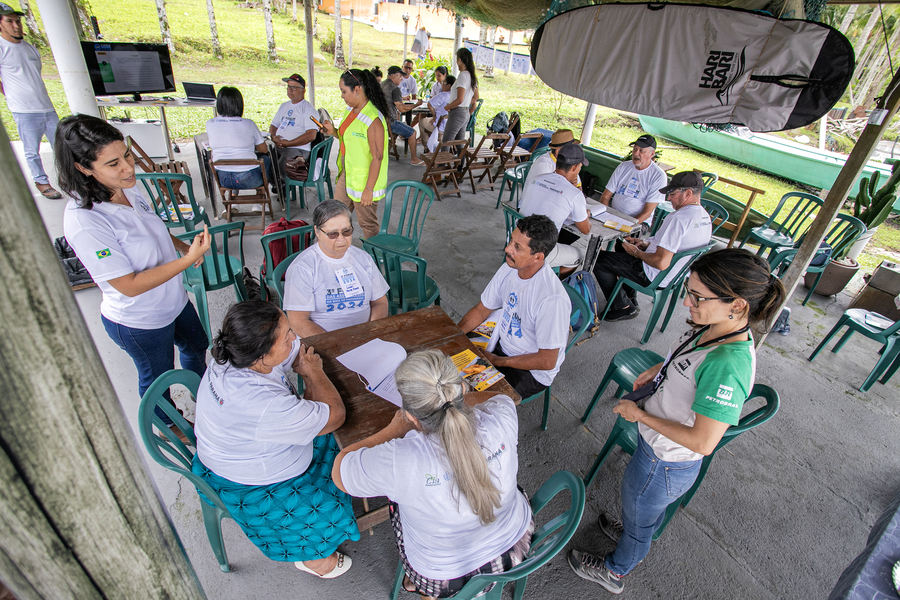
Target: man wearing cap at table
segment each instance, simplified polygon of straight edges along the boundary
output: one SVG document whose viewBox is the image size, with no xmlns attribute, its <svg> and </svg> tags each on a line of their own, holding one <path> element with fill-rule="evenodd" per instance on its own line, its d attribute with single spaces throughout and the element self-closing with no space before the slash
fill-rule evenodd
<svg viewBox="0 0 900 600">
<path fill-rule="evenodd" d="M 656 151 L 656 141 L 653 136 L 645 134 L 640 136 L 632 145 L 632 160 L 621 163 L 613 172 L 600 199 L 600 202 L 632 217 L 642 224 L 641 235 L 649 230 L 655 207 L 666 198 L 657 191 L 666 185 L 667 177 L 664 171 L 653 161 Z"/>
<path fill-rule="evenodd" d="M 39 192 L 47 199 L 59 199 L 63 196 L 49 184 L 49 179 L 44 170 L 40 154 L 40 143 L 45 134 L 52 148 L 55 142 L 55 133 L 59 119 L 41 77 L 41 57 L 37 49 L 24 40 L 21 18 L 25 14 L 0 1 L 0 92 L 6 96 L 7 104 L 17 126 L 19 137 L 23 144 L 26 160 L 33 180 Z"/>
<path fill-rule="evenodd" d="M 580 145 L 580 140 L 575 139 L 572 130 L 566 129 L 561 129 L 552 134 L 549 146 L 551 148 L 550 152 L 545 153 L 535 160 L 529 170 L 523 189 L 523 193 L 531 182 L 535 180 L 538 176 L 555 172 L 557 168 L 556 164 L 559 151 L 562 147 L 571 144 Z M 580 176 L 577 180 L 576 187 L 581 187 Z"/>
<path fill-rule="evenodd" d="M 279 178 L 284 174 L 285 163 L 288 159 L 301 156 L 308 160 L 311 149 L 311 144 L 314 140 L 318 131 L 317 127 L 310 117 L 320 118 L 318 113 L 311 103 L 305 100 L 305 80 L 300 74 L 293 74 L 289 77 L 281 78 L 287 85 L 287 95 L 289 100 L 283 103 L 276 112 L 269 129 L 269 134 L 276 149 Z"/>
<path fill-rule="evenodd" d="M 623 285 L 615 298 L 609 298 L 619 275 L 642 285 L 647 286 L 662 271 L 670 267 L 672 258 L 676 253 L 704 246 L 709 243 L 712 233 L 710 216 L 700 204 L 703 181 L 698 173 L 691 171 L 676 173 L 668 185 L 658 190 L 671 202 L 675 211 L 666 217 L 656 234 L 647 240 L 630 237 L 618 244 L 613 252 L 601 251 L 594 265 L 593 272 L 607 301 L 613 303 L 606 316 L 605 321 L 615 321 L 632 319 L 639 315 L 636 292 Z M 672 269 L 662 283 L 662 288 L 667 286 L 683 264 L 690 257 L 685 257 Z"/>
</svg>

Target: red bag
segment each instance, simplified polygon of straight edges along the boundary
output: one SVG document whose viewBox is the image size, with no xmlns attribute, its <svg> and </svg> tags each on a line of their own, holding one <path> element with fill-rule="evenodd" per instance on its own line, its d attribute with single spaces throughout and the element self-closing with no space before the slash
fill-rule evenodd
<svg viewBox="0 0 900 600">
<path fill-rule="evenodd" d="M 309 224 L 302 220 L 292 220 L 288 221 L 283 217 L 276 222 L 272 223 L 265 228 L 264 235 L 306 226 Z M 273 265 L 273 269 L 287 257 L 287 245 L 284 239 L 280 239 L 269 242 L 269 251 L 272 258 Z M 291 237 L 292 248 L 299 248 L 300 244 L 299 235 Z M 305 239 L 305 244 L 307 248 L 311 245 L 311 233 L 307 233 Z M 261 270 L 262 275 L 265 276 L 266 272 L 266 264 L 264 263 Z"/>
</svg>

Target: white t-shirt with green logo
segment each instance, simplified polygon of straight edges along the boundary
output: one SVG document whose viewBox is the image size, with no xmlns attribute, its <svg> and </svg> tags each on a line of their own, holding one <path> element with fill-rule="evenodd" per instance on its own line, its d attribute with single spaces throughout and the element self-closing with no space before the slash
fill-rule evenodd
<svg viewBox="0 0 900 600">
<path fill-rule="evenodd" d="M 666 379 L 657 391 L 648 398 L 644 409 L 648 414 L 689 426 L 693 426 L 697 414 L 731 425 L 738 424 L 743 406 L 754 384 L 756 369 L 756 355 L 751 335 L 751 340 L 729 342 L 683 353 L 669 365 Z M 638 424 L 639 432 L 660 460 L 675 462 L 692 461 L 702 459 L 703 455 L 692 451 L 657 432 L 646 425 Z M 670 348 L 670 354 L 690 337 L 690 331 Z"/>
</svg>

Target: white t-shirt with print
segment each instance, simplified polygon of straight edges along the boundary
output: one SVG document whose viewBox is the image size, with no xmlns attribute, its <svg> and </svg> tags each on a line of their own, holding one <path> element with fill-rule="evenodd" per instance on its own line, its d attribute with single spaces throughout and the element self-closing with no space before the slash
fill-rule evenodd
<svg viewBox="0 0 900 600">
<path fill-rule="evenodd" d="M 500 330 L 499 341 L 505 353 L 510 357 L 535 353 L 541 349 L 559 349 L 556 365 L 551 370 L 531 370 L 533 377 L 540 383 L 547 386 L 551 384 L 564 359 L 564 350 L 568 340 L 571 307 L 571 303 L 559 279 L 547 263 L 527 281 L 520 278 L 517 271 L 506 264 L 500 267 L 481 295 L 481 303 L 490 310 L 504 309 L 499 324 Z"/>
<path fill-rule="evenodd" d="M 255 146 L 261 144 L 264 140 L 258 126 L 251 120 L 240 117 L 225 117 L 219 116 L 206 121 L 206 128 L 209 144 L 212 151 L 212 159 L 216 161 L 221 160 L 256 159 Z M 217 167 L 218 171 L 241 172 L 246 171 L 256 167 L 235 165 L 231 166 L 226 165 Z"/>
<path fill-rule="evenodd" d="M 471 103 L 474 93 L 471 82 L 471 74 L 467 71 L 460 71 L 450 91 L 451 101 L 455 101 L 458 95 L 457 89 L 461 88 L 465 90 L 463 101 L 457 108 L 462 107 L 468 107 Z"/>
<path fill-rule="evenodd" d="M 698 248 L 709 244 L 712 230 L 710 216 L 702 206 L 691 204 L 683 207 L 665 217 L 664 221 L 655 235 L 650 238 L 646 252 L 654 253 L 659 246 L 675 254 L 682 251 Z M 662 287 L 667 287 L 679 270 L 691 257 L 684 257 L 678 261 L 677 265 L 670 270 L 668 276 L 663 280 Z M 646 275 L 651 281 L 658 275 L 659 270 L 644 263 L 643 268 Z"/>
<path fill-rule="evenodd" d="M 640 170 L 630 160 L 622 163 L 615 169 L 606 185 L 606 189 L 614 194 L 610 205 L 614 209 L 633 217 L 642 212 L 646 203 L 658 204 L 665 200 L 665 196 L 658 191 L 667 185 L 667 178 L 665 172 L 655 163 L 651 163 L 647 168 Z M 644 221 L 648 223 L 652 222 L 652 214 Z"/>
<path fill-rule="evenodd" d="M 427 578 L 442 580 L 460 577 L 507 551 L 524 535 L 532 516 L 529 503 L 517 488 L 518 457 L 517 452 L 518 418 L 515 405 L 508 396 L 498 395 L 474 408 L 477 438 L 486 458 L 494 482 L 501 494 L 500 507 L 494 511 L 495 520 L 484 527 L 452 484 L 453 476 L 440 441 L 417 430 L 373 448 L 365 448 L 347 454 L 341 464 L 341 480 L 348 493 L 357 497 L 386 496 L 398 504 L 403 528 L 404 547 L 410 564 L 416 572 Z"/>
<path fill-rule="evenodd" d="M 204 465 L 218 475 L 234 482 L 246 485 L 266 485 L 287 480 L 305 473 L 312 459 L 314 439 L 328 422 L 330 410 L 327 404 L 298 398 L 293 382 L 296 377 L 292 370 L 292 364 L 300 350 L 300 340 L 295 338 L 288 359 L 266 375 L 247 368 L 241 369 L 211 361 L 201 381 L 196 398 L 196 419 L 194 430 L 197 437 L 198 456 Z"/>
<path fill-rule="evenodd" d="M 276 135 L 288 140 L 293 140 L 310 130 L 315 130 L 318 128 L 309 117 L 319 118 L 318 111 L 305 99 L 295 104 L 290 101 L 284 102 L 275 113 L 271 125 L 277 128 Z M 311 142 L 304 145 L 292 147 L 300 150 L 311 151 Z"/>
<path fill-rule="evenodd" d="M 553 221 L 559 232 L 566 223 L 581 222 L 589 218 L 583 193 L 563 176 L 555 172 L 536 177 L 531 184 L 525 188 L 519 207 L 520 212 L 524 217 L 536 214 L 545 215 Z"/>
<path fill-rule="evenodd" d="M 41 59 L 39 51 L 33 46 L 27 42 L 13 43 L 0 38 L 0 77 L 9 110 L 14 113 L 38 113 L 53 112 L 54 108 L 41 76 Z"/>
<path fill-rule="evenodd" d="M 410 75 L 409 77 L 401 77 L 401 82 L 399 85 L 401 92 L 402 97 L 410 96 L 418 93 L 417 83 L 414 77 Z"/>
<path fill-rule="evenodd" d="M 299 254 L 286 271 L 284 300 L 283 305 L 284 310 L 309 311 L 311 320 L 326 331 L 332 331 L 369 321 L 370 314 L 370 301 L 382 298 L 390 288 L 371 257 L 364 251 L 354 246 L 348 248 L 342 259 L 334 259 L 325 255 L 317 243 Z M 338 281 L 337 272 L 348 268 L 355 276 L 361 290 L 346 297 L 343 287 Z"/>
<path fill-rule="evenodd" d="M 529 169 L 523 189 L 524 191 L 538 176 L 555 172 L 557 168 L 556 163 L 556 159 L 551 150 L 541 155 L 534 161 Z M 581 180 L 579 174 L 577 188 L 581 190 Z"/>
<path fill-rule="evenodd" d="M 122 191 L 132 207 L 106 202 L 93 204 L 90 210 L 79 208 L 75 199 L 70 199 L 65 208 L 63 220 L 65 237 L 102 292 L 101 314 L 114 323 L 137 329 L 159 329 L 172 323 L 184 308 L 188 301 L 180 273 L 159 286 L 133 297 L 126 296 L 109 284 L 110 280 L 133 273 L 138 273 L 176 260 L 178 256 L 168 230 L 140 189 L 136 186 Z"/>
</svg>

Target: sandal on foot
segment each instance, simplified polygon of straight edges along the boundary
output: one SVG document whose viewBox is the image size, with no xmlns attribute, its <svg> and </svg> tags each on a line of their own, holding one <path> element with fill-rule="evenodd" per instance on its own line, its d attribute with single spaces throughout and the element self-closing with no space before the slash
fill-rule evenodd
<svg viewBox="0 0 900 600">
<path fill-rule="evenodd" d="M 352 560 L 347 556 L 339 552 L 337 553 L 337 563 L 334 569 L 328 573 L 321 575 L 304 565 L 303 561 L 298 561 L 294 562 L 294 566 L 299 570 L 306 572 L 320 578 L 327 579 L 335 578 L 343 574 L 349 570 L 352 565 Z"/>
<path fill-rule="evenodd" d="M 62 198 L 62 194 L 51 186 L 44 189 L 39 191 L 41 195 L 48 199 L 53 199 L 53 200 Z"/>
</svg>

